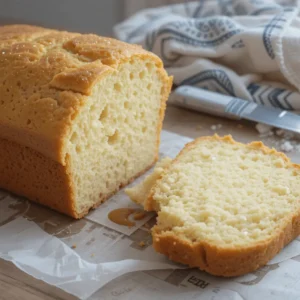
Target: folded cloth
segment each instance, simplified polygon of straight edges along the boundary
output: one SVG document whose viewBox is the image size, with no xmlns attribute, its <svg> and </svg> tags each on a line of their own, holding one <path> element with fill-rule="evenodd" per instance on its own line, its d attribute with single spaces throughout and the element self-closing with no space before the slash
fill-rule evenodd
<svg viewBox="0 0 300 300">
<path fill-rule="evenodd" d="M 163 60 L 169 74 L 174 76 L 174 85 L 192 85 L 266 105 L 276 107 L 287 110 L 300 111 L 300 21 L 298 1 L 250 0 L 201 0 L 198 1 L 143 10 L 114 28 L 115 33 L 118 38 L 127 42 L 140 44 L 145 48 L 159 55 Z"/>
</svg>

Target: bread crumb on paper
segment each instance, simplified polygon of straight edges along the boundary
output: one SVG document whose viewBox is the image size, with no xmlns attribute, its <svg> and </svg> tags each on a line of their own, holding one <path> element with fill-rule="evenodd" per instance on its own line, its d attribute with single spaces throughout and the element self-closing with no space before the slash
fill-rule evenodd
<svg viewBox="0 0 300 300">
<path fill-rule="evenodd" d="M 139 244 L 140 247 L 144 247 L 146 245 L 144 241 L 141 241 Z"/>
<path fill-rule="evenodd" d="M 222 128 L 222 124 L 215 124 L 217 125 L 213 125 L 210 127 L 212 131 L 213 129 L 214 131 Z"/>
<path fill-rule="evenodd" d="M 300 135 L 290 131 L 281 129 L 277 129 L 271 126 L 263 124 L 257 123 L 256 128 L 259 133 L 260 138 L 264 138 L 267 142 L 273 143 L 275 148 L 286 153 L 295 151 L 298 152 L 300 151 L 300 146 L 299 139 Z"/>
</svg>

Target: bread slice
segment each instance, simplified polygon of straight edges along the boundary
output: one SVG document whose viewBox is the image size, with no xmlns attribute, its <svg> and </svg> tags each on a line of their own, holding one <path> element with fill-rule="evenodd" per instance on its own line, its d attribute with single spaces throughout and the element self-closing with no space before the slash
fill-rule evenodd
<svg viewBox="0 0 300 300">
<path fill-rule="evenodd" d="M 76 218 L 81 218 L 92 208 L 96 207 L 123 186 L 152 166 L 157 159 L 160 136 L 166 101 L 172 84 L 172 78 L 168 76 L 161 61 L 158 57 L 136 45 L 132 45 L 109 38 L 100 37 L 92 34 L 71 33 L 24 25 L 0 26 L 0 95 L 0 187 L 62 212 Z"/>
<path fill-rule="evenodd" d="M 300 166 L 293 164 L 284 154 L 268 148 L 260 142 L 254 142 L 246 145 L 236 142 L 229 136 L 221 138 L 216 135 L 212 137 L 202 137 L 186 145 L 173 162 L 160 171 L 160 178 L 155 182 L 144 204 L 146 210 L 158 210 L 157 224 L 152 230 L 154 248 L 159 252 L 167 255 L 170 259 L 193 267 L 197 267 L 212 274 L 222 276 L 238 276 L 255 270 L 264 265 L 272 258 L 287 244 L 300 233 Z"/>
</svg>

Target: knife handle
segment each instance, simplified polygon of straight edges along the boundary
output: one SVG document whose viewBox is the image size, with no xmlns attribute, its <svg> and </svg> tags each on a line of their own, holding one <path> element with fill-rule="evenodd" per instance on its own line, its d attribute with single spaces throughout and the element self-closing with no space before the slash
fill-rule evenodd
<svg viewBox="0 0 300 300">
<path fill-rule="evenodd" d="M 179 87 L 174 90 L 170 97 L 169 102 L 182 107 L 192 109 L 201 112 L 222 117 L 226 117 L 232 119 L 241 119 L 242 113 L 250 109 L 253 110 L 257 105 L 248 101 L 233 97 L 213 92 L 199 88 L 185 85 Z"/>
</svg>

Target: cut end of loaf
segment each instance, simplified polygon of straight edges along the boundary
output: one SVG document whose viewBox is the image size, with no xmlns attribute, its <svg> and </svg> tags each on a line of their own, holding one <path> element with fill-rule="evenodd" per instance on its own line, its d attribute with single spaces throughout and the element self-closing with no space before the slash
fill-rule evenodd
<svg viewBox="0 0 300 300">
<path fill-rule="evenodd" d="M 216 135 L 212 137 L 203 137 L 187 145 L 168 168 L 161 179 L 157 181 L 152 191 L 151 201 L 158 207 L 157 225 L 153 228 L 154 246 L 158 251 L 167 255 L 173 260 L 199 267 L 215 275 L 230 276 L 236 276 L 252 271 L 265 264 L 286 244 L 299 234 L 300 196 L 300 166 L 292 164 L 285 155 L 274 150 L 266 147 L 260 142 L 256 142 L 245 145 L 234 141 L 231 136 L 221 138 Z M 205 261 L 201 258 L 205 252 Z"/>
<path fill-rule="evenodd" d="M 80 217 L 87 213 L 90 208 L 95 207 L 105 200 L 122 186 L 126 185 L 134 178 L 149 168 L 157 158 L 160 129 L 165 107 L 166 95 L 170 86 L 166 87 L 167 77 L 152 59 L 137 59 L 128 61 L 121 65 L 118 70 L 100 81 L 95 87 L 92 96 L 86 100 L 87 102 L 74 123 L 73 129 L 68 143 L 69 165 L 74 187 L 74 206 L 75 216 Z"/>
</svg>

